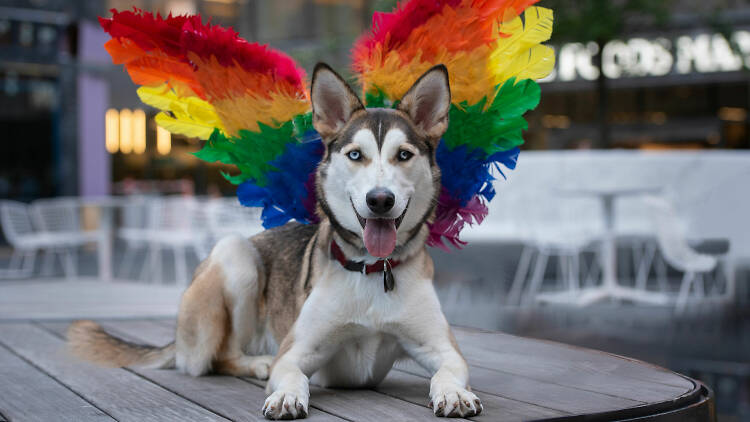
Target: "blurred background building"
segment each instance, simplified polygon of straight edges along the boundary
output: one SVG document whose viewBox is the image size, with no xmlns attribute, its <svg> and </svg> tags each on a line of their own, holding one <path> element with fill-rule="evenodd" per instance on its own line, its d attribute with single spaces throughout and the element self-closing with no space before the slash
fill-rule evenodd
<svg viewBox="0 0 750 422">
<path fill-rule="evenodd" d="M 105 1 L 3 0 L 0 5 L 0 127 L 8 140 L 0 172 L 0 197 L 26 199 L 53 195 L 102 194 L 128 189 L 128 182 L 190 180 L 196 193 L 231 190 L 214 169 L 185 153 L 197 150 L 196 141 L 179 137 L 159 139 L 152 112 L 139 102 L 130 78 L 110 61 L 102 45 L 107 39 L 96 23 L 97 16 L 106 16 L 108 9 L 137 7 L 164 13 L 201 13 L 217 24 L 233 26 L 243 37 L 285 50 L 309 70 L 316 61 L 326 61 L 346 72 L 352 41 L 369 27 L 373 10 L 391 10 L 395 0 L 290 0 L 282 2 L 242 0 L 114 0 Z M 631 149 L 749 149 L 748 110 L 750 95 L 747 74 L 750 63 L 750 7 L 745 2 L 713 1 L 613 2 L 603 11 L 598 1 L 583 1 L 575 5 L 547 3 L 558 12 L 553 43 L 557 48 L 557 68 L 544 84 L 541 105 L 531 116 L 526 149 L 626 148 Z M 105 110 L 117 110 L 109 117 L 118 121 L 121 110 L 135 111 L 132 123 L 140 126 L 121 144 L 105 146 Z M 601 16 L 614 16 L 602 25 Z M 182 189 L 168 184 L 163 189 Z"/>
<path fill-rule="evenodd" d="M 748 308 L 750 261 L 750 150 L 750 2 L 743 0 L 540 0 L 540 5 L 554 8 L 557 19 L 551 43 L 556 49 L 556 69 L 542 84 L 541 105 L 528 116 L 529 126 L 518 169 L 497 185 L 500 193 L 485 224 L 466 234 L 471 243 L 462 253 L 447 254 L 437 251 L 439 292 L 451 322 L 570 342 L 645 359 L 702 379 L 715 389 L 723 420 L 750 420 L 750 312 Z M 206 164 L 189 154 L 200 149 L 200 141 L 170 134 L 154 125 L 155 111 L 141 104 L 127 73 L 113 64 L 103 46 L 108 39 L 96 21 L 110 10 L 136 7 L 165 14 L 200 13 L 214 23 L 234 27 L 245 39 L 266 43 L 291 55 L 309 72 L 317 61 L 326 61 L 351 78 L 349 54 L 353 41 L 371 25 L 372 12 L 392 10 L 396 0 L 0 0 L 0 133 L 4 147 L 0 157 L 0 198 L 27 202 L 50 197 L 100 198 L 109 195 L 142 194 L 234 195 L 234 187 L 222 178 L 219 164 Z M 600 278 L 595 245 L 603 239 L 605 203 L 591 196 L 608 188 L 627 196 L 629 188 L 647 192 L 658 188 L 670 202 L 675 218 L 686 224 L 683 234 L 726 262 L 737 286 L 727 307 L 698 306 L 680 317 L 670 308 L 634 305 L 627 300 L 569 308 L 530 298 L 550 286 L 565 291 L 568 282 Z M 673 265 L 657 235 L 659 227 L 638 200 L 625 198 L 615 203 L 618 276 L 625 284 L 660 283 L 659 288 L 677 294 L 684 272 Z M 143 246 L 144 240 L 123 233 L 114 256 L 133 266 L 131 251 Z M 220 233 L 228 215 L 213 205 L 215 221 L 207 226 Z M 123 206 L 122 226 L 137 223 Z M 527 289 L 523 283 L 527 278 L 540 289 Z M 185 279 L 176 264 L 174 278 Z M 714 281 L 724 273 L 711 268 Z M 184 219 L 185 227 L 203 226 Z M 546 267 L 533 260 L 543 255 Z"/>
</svg>

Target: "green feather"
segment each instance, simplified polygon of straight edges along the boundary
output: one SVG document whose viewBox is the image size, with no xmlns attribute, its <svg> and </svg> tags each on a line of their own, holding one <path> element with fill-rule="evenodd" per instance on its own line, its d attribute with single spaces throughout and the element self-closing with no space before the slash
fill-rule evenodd
<svg viewBox="0 0 750 422">
<path fill-rule="evenodd" d="M 313 129 L 311 113 L 295 116 L 292 120 L 285 122 L 277 127 L 273 127 L 259 123 L 259 131 L 241 130 L 238 137 L 228 137 L 219 130 L 214 131 L 201 149 L 193 154 L 200 159 L 209 162 L 219 162 L 236 166 L 240 174 L 232 175 L 222 173 L 226 180 L 234 184 L 239 184 L 252 178 L 259 186 L 263 186 L 267 183 L 265 175 L 268 171 L 276 170 L 269 163 L 283 153 L 287 144 L 291 142 L 298 142 L 302 136 Z"/>
<path fill-rule="evenodd" d="M 492 104 L 485 109 L 486 98 L 473 105 L 469 105 L 464 102 L 458 106 L 451 105 L 449 127 L 443 138 L 447 145 L 451 148 L 466 144 L 484 150 L 488 156 L 496 152 L 508 150 L 523 144 L 522 132 L 529 127 L 523 117 L 525 112 L 534 108 L 538 105 L 540 97 L 540 90 L 538 84 L 529 78 L 516 83 L 515 78 L 510 78 L 499 89 Z"/>
</svg>

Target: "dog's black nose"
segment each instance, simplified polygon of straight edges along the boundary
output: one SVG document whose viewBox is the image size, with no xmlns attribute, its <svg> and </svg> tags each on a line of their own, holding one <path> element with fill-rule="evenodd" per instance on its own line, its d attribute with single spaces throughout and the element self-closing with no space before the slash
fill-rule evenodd
<svg viewBox="0 0 750 422">
<path fill-rule="evenodd" d="M 371 211 L 377 214 L 383 214 L 389 211 L 393 208 L 395 201 L 395 195 L 389 190 L 385 188 L 374 188 L 367 193 L 366 198 L 367 204 Z"/>
</svg>

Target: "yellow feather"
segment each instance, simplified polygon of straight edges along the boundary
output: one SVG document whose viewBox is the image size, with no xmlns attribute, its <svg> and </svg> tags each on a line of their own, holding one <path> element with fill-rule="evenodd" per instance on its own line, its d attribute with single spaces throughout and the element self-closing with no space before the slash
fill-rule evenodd
<svg viewBox="0 0 750 422">
<path fill-rule="evenodd" d="M 160 86 L 153 87 L 143 86 L 137 90 L 140 99 L 145 103 L 161 110 L 171 112 L 174 117 L 163 112 L 158 114 L 155 119 L 158 124 L 171 132 L 201 139 L 208 139 L 216 127 L 224 132 L 224 126 L 212 105 L 198 97 L 180 97 L 165 84 Z"/>
<path fill-rule="evenodd" d="M 553 27 L 553 10 L 541 7 L 530 7 L 525 11 L 524 16 L 525 23 L 524 26 L 523 42 L 530 44 L 539 44 L 550 39 Z"/>
<path fill-rule="evenodd" d="M 191 121 L 182 117 L 172 118 L 164 112 L 161 112 L 156 115 L 155 120 L 157 124 L 170 132 L 177 134 L 181 134 L 190 137 L 196 137 L 204 140 L 209 138 L 215 127 L 211 127 Z"/>
<path fill-rule="evenodd" d="M 522 50 L 513 60 L 502 67 L 503 71 L 499 74 L 498 81 L 505 81 L 512 77 L 516 77 L 518 80 L 525 79 L 540 79 L 548 75 L 554 67 L 555 58 L 553 49 L 544 45 L 535 45 L 528 49 Z"/>
<path fill-rule="evenodd" d="M 553 23 L 553 14 L 552 10 L 540 7 L 530 7 L 524 14 L 525 25 L 519 16 L 500 25 L 499 31 L 509 36 L 498 39 L 496 46 L 490 57 L 490 67 L 494 69 L 496 74 L 496 84 L 500 84 L 512 77 L 519 79 L 539 79 L 548 75 L 554 67 L 554 51 L 549 47 L 538 44 L 550 39 Z"/>
</svg>

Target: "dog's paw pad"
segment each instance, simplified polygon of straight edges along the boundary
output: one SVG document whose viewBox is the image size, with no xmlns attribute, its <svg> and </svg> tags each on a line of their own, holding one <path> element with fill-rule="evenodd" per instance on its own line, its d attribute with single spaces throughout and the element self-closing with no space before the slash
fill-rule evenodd
<svg viewBox="0 0 750 422">
<path fill-rule="evenodd" d="M 483 408 L 478 397 L 468 390 L 462 389 L 455 389 L 453 390 L 448 390 L 435 394 L 431 397 L 430 406 L 436 416 L 443 417 L 470 417 L 480 414 Z"/>
<path fill-rule="evenodd" d="M 280 391 L 276 391 L 267 398 L 263 406 L 262 411 L 263 415 L 268 419 L 277 420 L 284 419 L 282 420 L 303 418 L 307 417 L 307 398 L 291 392 Z"/>
</svg>

